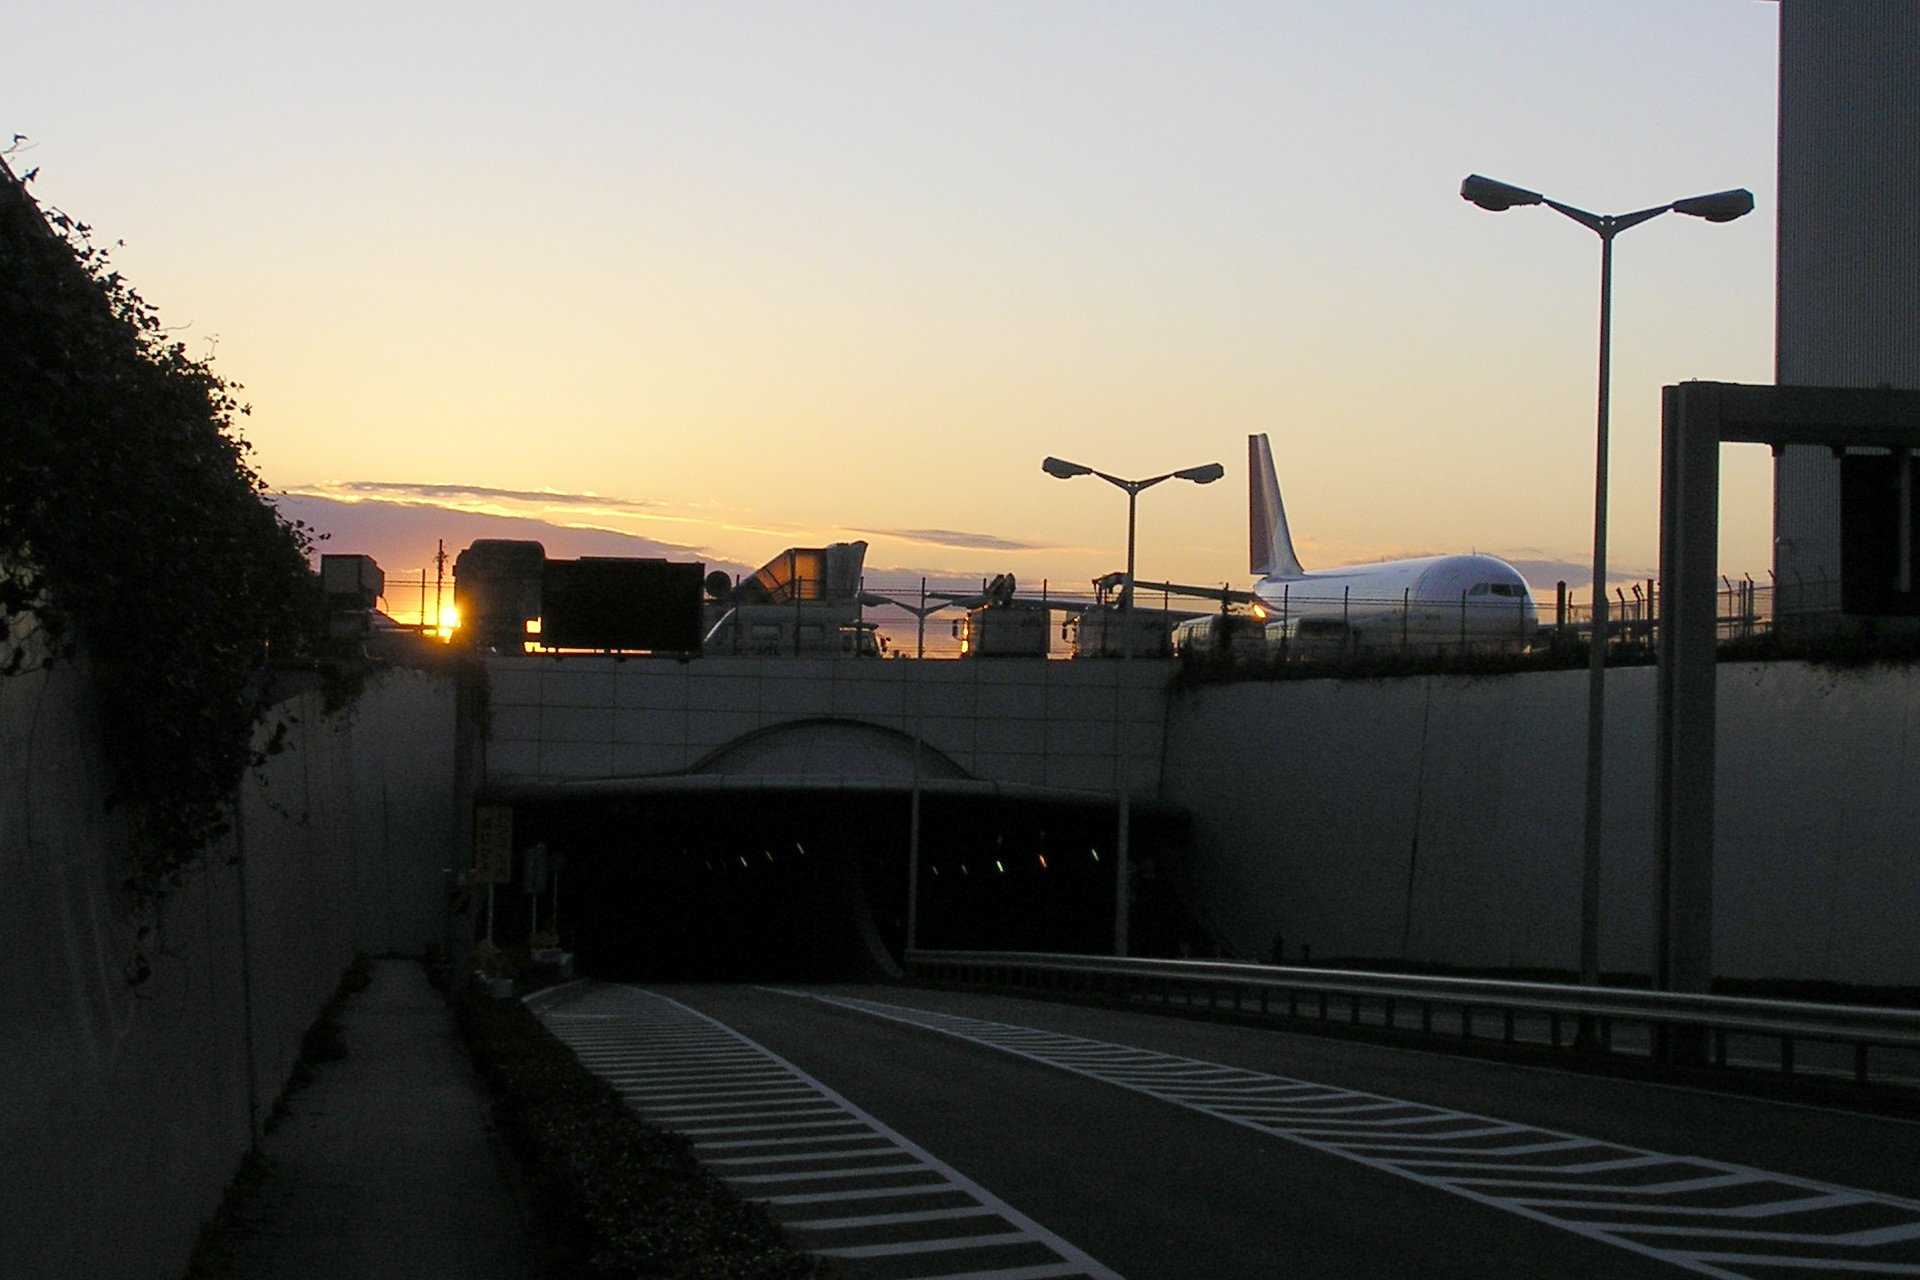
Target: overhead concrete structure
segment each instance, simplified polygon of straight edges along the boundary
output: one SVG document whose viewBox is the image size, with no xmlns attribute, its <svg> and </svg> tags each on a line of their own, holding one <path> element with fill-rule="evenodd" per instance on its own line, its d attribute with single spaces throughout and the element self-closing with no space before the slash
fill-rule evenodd
<svg viewBox="0 0 1920 1280">
<path fill-rule="evenodd" d="M 715 789 L 761 785 L 782 774 L 796 787 L 907 791 L 911 784 L 913 739 L 923 742 L 922 785 L 929 790 L 981 788 L 1007 795 L 1098 802 L 1114 795 L 1116 772 L 1143 803 L 1158 793 L 1170 662 L 945 661 L 707 657 L 692 663 L 578 656 L 491 657 L 486 782 L 496 788 Z"/>
<path fill-rule="evenodd" d="M 1920 388 L 1920 5 L 1908 0 L 1782 0 L 1780 18 L 1776 382 L 1806 386 Z M 1840 617 L 1842 469 L 1836 454 L 1820 445 L 1789 445 L 1776 461 L 1775 557 L 1776 605 L 1784 625 L 1830 626 Z"/>
</svg>

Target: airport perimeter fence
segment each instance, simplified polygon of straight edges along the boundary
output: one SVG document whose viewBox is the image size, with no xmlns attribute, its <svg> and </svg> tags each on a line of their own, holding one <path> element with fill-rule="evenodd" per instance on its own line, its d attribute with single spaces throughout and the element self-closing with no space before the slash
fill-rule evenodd
<svg viewBox="0 0 1920 1280">
<path fill-rule="evenodd" d="M 1136 658 L 1187 656 L 1208 661 L 1284 665 L 1363 657 L 1454 657 L 1584 650 L 1593 630 L 1593 607 L 1560 584 L 1556 591 L 1534 593 L 1535 619 L 1528 623 L 1525 598 L 1464 594 L 1455 603 L 1414 602 L 1409 591 L 1397 597 L 1344 596 L 1336 605 L 1323 601 L 1302 618 L 1283 595 L 1257 618 L 1245 597 L 1223 607 L 1220 599 L 1141 589 L 1134 599 Z M 878 629 L 889 657 L 962 658 L 961 620 L 973 598 L 970 584 L 946 583 L 920 600 L 919 588 L 868 583 L 864 590 L 900 603 L 863 607 L 859 620 Z M 1839 610 L 1840 583 L 1827 578 L 1795 580 L 1783 585 L 1723 576 L 1717 598 L 1720 641 L 1748 641 L 1771 634 L 1783 617 L 1830 617 Z M 1043 581 L 1039 592 L 1021 592 L 1015 607 L 1040 608 L 1048 614 L 1048 657 L 1119 657 L 1119 634 L 1084 644 L 1078 615 L 1113 608 L 1114 593 L 1058 590 Z M 382 603 L 388 616 L 402 628 L 430 633 L 457 626 L 451 577 L 424 570 L 388 576 Z M 1650 578 L 1612 588 L 1605 635 L 1611 652 L 1619 659 L 1650 658 L 1658 639 L 1661 608 L 1659 584 Z M 1183 621 L 1225 615 L 1237 620 L 1200 635 L 1175 635 Z"/>
<path fill-rule="evenodd" d="M 1136 597 L 1135 657 L 1185 656 L 1216 661 L 1287 665 L 1360 657 L 1469 657 L 1585 648 L 1593 632 L 1593 604 L 1576 600 L 1562 584 L 1554 594 L 1535 593 L 1530 621 L 1525 598 L 1465 593 L 1455 602 L 1415 601 L 1409 590 L 1396 597 L 1345 595 L 1337 602 L 1318 600 L 1310 609 L 1294 610 L 1285 589 L 1256 616 L 1244 599 L 1223 607 L 1219 599 L 1143 589 Z M 1723 577 L 1717 596 L 1718 632 L 1721 642 L 1749 641 L 1772 633 L 1778 611 L 1825 616 L 1838 609 L 1839 583 L 1823 579 L 1796 583 L 1786 592 L 1748 577 Z M 1658 639 L 1661 608 L 1657 581 L 1616 585 L 1609 601 L 1606 635 L 1610 650 L 1620 659 L 1650 658 Z M 1117 636 L 1088 645 L 1076 631 L 1075 612 L 1111 607 L 1111 598 L 1070 591 L 1022 597 L 1019 603 L 1053 609 L 1052 657 L 1119 657 Z M 928 617 L 923 652 L 930 658 L 962 657 L 955 611 Z M 874 612 L 896 655 L 919 653 L 918 632 L 910 610 L 899 623 L 882 610 Z M 1198 634 L 1182 633 L 1182 622 L 1224 615 L 1235 621 Z"/>
</svg>

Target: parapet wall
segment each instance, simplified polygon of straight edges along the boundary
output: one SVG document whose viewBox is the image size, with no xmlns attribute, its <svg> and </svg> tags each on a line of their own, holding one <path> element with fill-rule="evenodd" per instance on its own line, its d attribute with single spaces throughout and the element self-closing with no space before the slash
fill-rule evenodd
<svg viewBox="0 0 1920 1280">
<path fill-rule="evenodd" d="M 1163 795 L 1194 814 L 1194 878 L 1211 923 L 1238 956 L 1266 958 L 1278 936 L 1290 958 L 1363 957 L 1486 967 L 1577 968 L 1584 773 L 1586 672 L 1520 675 L 1214 685 L 1172 695 Z M 1723 665 L 1719 671 L 1714 966 L 1721 976 L 1912 986 L 1920 984 L 1920 735 L 1920 675 L 1908 668 L 1841 671 L 1795 663 Z M 1652 812 L 1655 670 L 1633 667 L 1609 672 L 1601 962 L 1608 971 L 1650 971 L 1655 893 Z"/>
<path fill-rule="evenodd" d="M 450 682 L 413 672 L 388 672 L 347 715 L 324 716 L 316 693 L 287 702 L 288 748 L 244 784 L 240 838 L 217 849 L 148 920 L 135 919 L 123 891 L 126 828 L 110 810 L 84 667 L 70 664 L 0 681 L 0 894 L 7 920 L 0 942 L 0 1180 L 0 1268 L 8 1277 L 171 1279 L 183 1271 L 200 1223 L 212 1215 L 259 1122 L 290 1075 L 304 1034 L 357 950 L 414 952 L 443 933 L 441 873 L 451 851 L 453 704 Z M 128 983 L 127 965 L 138 950 L 152 972 L 139 986 Z M 251 1035 L 242 993 L 251 987 Z"/>
<path fill-rule="evenodd" d="M 789 722 L 828 719 L 870 724 L 921 737 L 976 779 L 1106 793 L 1115 785 L 1116 751 L 1136 793 L 1151 794 L 1159 770 L 1165 687 L 1172 664 L 1159 660 L 1073 662 L 1018 658 L 963 660 L 708 657 L 693 661 L 565 655 L 488 658 L 489 712 L 486 770 L 491 783 L 546 782 L 672 774 L 694 767 L 707 755 L 750 734 Z"/>
</svg>

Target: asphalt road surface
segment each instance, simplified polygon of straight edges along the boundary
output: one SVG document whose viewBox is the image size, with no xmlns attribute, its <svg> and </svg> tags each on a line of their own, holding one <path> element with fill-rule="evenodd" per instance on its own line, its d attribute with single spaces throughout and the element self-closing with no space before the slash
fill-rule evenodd
<svg viewBox="0 0 1920 1280">
<path fill-rule="evenodd" d="M 1920 1275 L 1920 1126 L 1911 1122 L 1328 1038 L 1010 997 L 879 987 L 618 986 L 582 984 L 538 1004 L 543 1018 L 653 1122 L 688 1134 L 710 1167 L 789 1226 L 800 1246 L 835 1257 L 849 1277 L 926 1278 L 1196 1280 L 1254 1278 Z"/>
</svg>

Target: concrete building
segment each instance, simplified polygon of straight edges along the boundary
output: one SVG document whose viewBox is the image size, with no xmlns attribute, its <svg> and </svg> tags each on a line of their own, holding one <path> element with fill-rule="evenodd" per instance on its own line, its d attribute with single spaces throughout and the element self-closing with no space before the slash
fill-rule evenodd
<svg viewBox="0 0 1920 1280">
<path fill-rule="evenodd" d="M 1776 381 L 1783 384 L 1920 389 L 1920 5 L 1908 0 L 1781 0 L 1780 24 Z M 1777 607 L 1784 624 L 1830 626 L 1842 611 L 1843 462 L 1821 446 L 1790 446 L 1776 459 L 1775 564 Z"/>
</svg>

